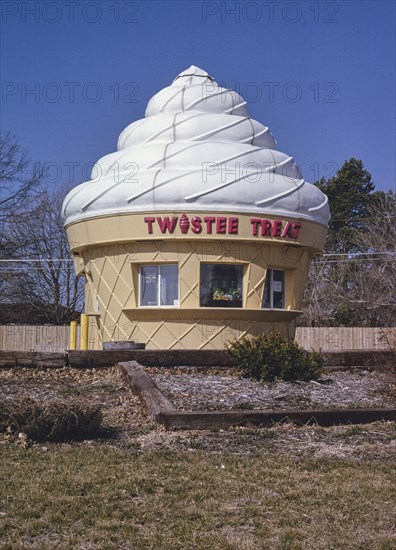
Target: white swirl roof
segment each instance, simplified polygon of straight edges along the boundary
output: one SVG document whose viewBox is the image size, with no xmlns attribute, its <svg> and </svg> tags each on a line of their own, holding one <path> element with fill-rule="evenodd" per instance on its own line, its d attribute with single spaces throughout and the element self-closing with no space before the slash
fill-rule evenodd
<svg viewBox="0 0 396 550">
<path fill-rule="evenodd" d="M 152 97 L 148 104 L 144 118 L 129 125 L 119 136 L 117 151 L 100 159 L 93 168 L 90 181 L 77 186 L 64 198 L 63 211 L 66 225 L 86 218 L 134 212 L 172 211 L 235 212 L 269 215 L 279 215 L 312 220 L 327 225 L 330 216 L 327 198 L 318 188 L 304 180 L 293 158 L 276 150 L 276 142 L 267 127 L 249 117 L 245 101 L 233 90 L 222 88 L 203 70 L 192 66 L 176 77 L 171 86 L 165 88 Z"/>
</svg>

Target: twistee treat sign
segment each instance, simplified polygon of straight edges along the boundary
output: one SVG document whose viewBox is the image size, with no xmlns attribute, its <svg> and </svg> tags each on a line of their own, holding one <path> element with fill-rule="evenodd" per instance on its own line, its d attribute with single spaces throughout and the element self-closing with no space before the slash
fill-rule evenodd
<svg viewBox="0 0 396 550">
<path fill-rule="evenodd" d="M 184 213 L 180 216 L 148 216 L 144 218 L 148 234 L 153 234 L 156 226 L 162 234 L 174 234 L 179 228 L 182 234 L 194 233 L 195 234 L 237 235 L 239 230 L 239 217 L 215 216 L 194 216 L 190 218 Z M 302 224 L 290 221 L 277 219 L 273 220 L 262 218 L 250 217 L 251 235 L 254 237 L 275 237 L 297 239 L 301 228 Z"/>
</svg>

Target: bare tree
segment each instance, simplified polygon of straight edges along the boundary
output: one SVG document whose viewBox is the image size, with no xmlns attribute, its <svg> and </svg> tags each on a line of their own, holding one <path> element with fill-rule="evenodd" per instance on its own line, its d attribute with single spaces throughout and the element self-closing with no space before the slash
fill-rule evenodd
<svg viewBox="0 0 396 550">
<path fill-rule="evenodd" d="M 380 326 L 392 326 L 396 317 L 396 202 L 394 193 L 376 192 L 372 196 L 371 204 L 367 207 L 367 216 L 360 228 L 353 233 L 353 242 L 356 250 L 364 251 L 329 255 L 312 261 L 304 301 L 304 315 L 300 323 L 309 325 Z"/>
<path fill-rule="evenodd" d="M 330 281 L 328 274 L 328 268 L 327 263 L 320 258 L 316 258 L 311 262 L 302 306 L 303 314 L 299 319 L 299 324 L 303 326 L 312 326 L 326 324 L 326 320 L 331 317 L 334 306 L 334 301 L 330 299 L 329 293 Z"/>
<path fill-rule="evenodd" d="M 0 259 L 1 275 L 0 279 L 1 303 L 6 305 L 12 312 L 14 322 L 18 322 L 23 316 L 42 322 L 61 324 L 69 321 L 82 306 L 83 294 L 83 282 L 76 278 L 60 213 L 65 190 L 52 194 L 43 190 L 46 168 L 43 164 L 32 162 L 27 152 L 21 148 L 14 136 L 7 132 L 0 135 Z"/>
<path fill-rule="evenodd" d="M 363 227 L 356 232 L 355 239 L 357 245 L 368 252 L 362 259 L 362 265 L 354 272 L 354 283 L 349 300 L 351 304 L 361 308 L 366 312 L 367 320 L 371 325 L 384 326 L 390 326 L 395 323 L 396 315 L 396 195 L 391 192 L 385 193 L 377 191 L 368 209 L 369 217 Z"/>
<path fill-rule="evenodd" d="M 60 190 L 52 194 L 44 191 L 41 195 L 34 208 L 29 212 L 21 212 L 16 219 L 7 223 L 8 240 L 11 244 L 14 252 L 12 260 L 3 265 L 3 270 L 6 274 L 7 302 L 13 304 L 17 308 L 24 304 L 32 313 L 32 317 L 38 317 L 41 322 L 57 324 L 63 324 L 69 322 L 82 307 L 84 288 L 83 281 L 76 277 L 70 255 L 69 247 L 61 216 L 61 207 L 65 192 Z"/>
<path fill-rule="evenodd" d="M 45 173 L 45 167 L 38 163 L 34 164 L 28 156 L 27 152 L 21 149 L 16 139 L 8 132 L 0 135 L 0 223 L 3 223 L 22 211 L 26 208 L 26 202 L 31 199 L 32 194 L 38 187 L 42 181 Z"/>
<path fill-rule="evenodd" d="M 26 151 L 22 150 L 15 137 L 8 132 L 0 134 L 0 259 L 3 263 L 6 258 L 12 258 L 15 252 L 13 243 L 9 238 L 9 224 L 14 223 L 17 217 L 33 205 L 36 195 L 44 176 L 44 167 L 39 164 L 33 164 Z M 8 274 L 2 270 L 0 281 L 1 303 L 5 303 Z"/>
</svg>

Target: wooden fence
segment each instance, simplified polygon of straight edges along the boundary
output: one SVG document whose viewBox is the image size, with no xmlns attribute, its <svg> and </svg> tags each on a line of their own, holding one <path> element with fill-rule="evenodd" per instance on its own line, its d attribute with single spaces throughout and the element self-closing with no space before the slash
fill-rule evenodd
<svg viewBox="0 0 396 550">
<path fill-rule="evenodd" d="M 296 333 L 296 341 L 307 350 L 337 351 L 346 350 L 384 350 L 396 348 L 396 328 L 370 328 L 322 327 L 318 328 L 298 327 Z M 11 351 L 44 351 L 61 352 L 69 348 L 69 326 L 34 326 L 0 325 L 0 350 Z M 79 348 L 79 326 L 77 346 Z"/>
<path fill-rule="evenodd" d="M 70 326 L 38 326 L 16 325 L 0 325 L 0 350 L 11 351 L 37 351 L 62 352 L 69 348 Z M 78 347 L 79 345 L 79 329 L 78 332 Z"/>
<path fill-rule="evenodd" d="M 344 327 L 322 327 L 318 328 L 304 327 L 299 327 L 296 331 L 296 341 L 307 350 L 337 351 L 346 350 L 383 350 L 396 349 L 396 328 L 384 328 Z"/>
</svg>

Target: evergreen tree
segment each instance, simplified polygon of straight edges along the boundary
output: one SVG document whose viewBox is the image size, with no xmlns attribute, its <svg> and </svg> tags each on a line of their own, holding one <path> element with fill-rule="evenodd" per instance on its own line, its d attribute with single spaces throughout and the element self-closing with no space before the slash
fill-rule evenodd
<svg viewBox="0 0 396 550">
<path fill-rule="evenodd" d="M 354 236 L 356 231 L 361 229 L 368 214 L 368 209 L 371 202 L 371 193 L 374 189 L 371 174 L 365 169 L 362 161 L 352 158 L 343 164 L 334 177 L 327 180 L 323 178 L 315 184 L 328 196 L 331 215 L 331 218 L 325 252 L 332 253 L 345 253 L 358 251 Z"/>
</svg>

